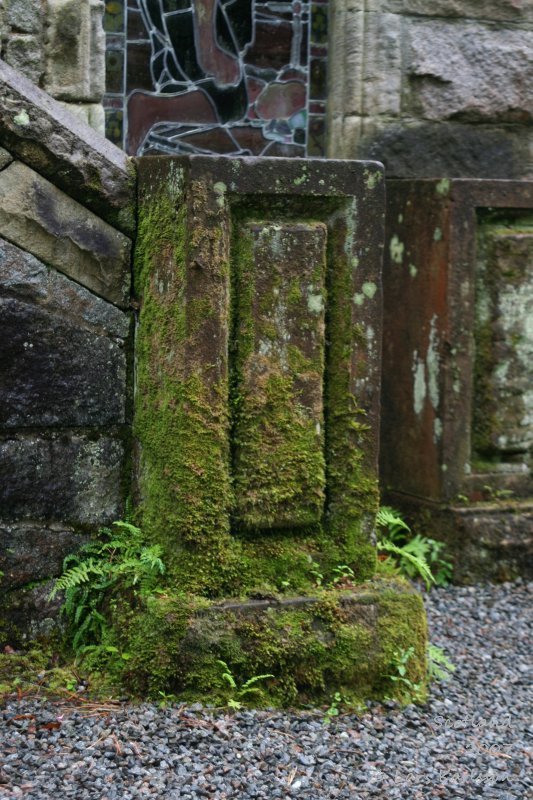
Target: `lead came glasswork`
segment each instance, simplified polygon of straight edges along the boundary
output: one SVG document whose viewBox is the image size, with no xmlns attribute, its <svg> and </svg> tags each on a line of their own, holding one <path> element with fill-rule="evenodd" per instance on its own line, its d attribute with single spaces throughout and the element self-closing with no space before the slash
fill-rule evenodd
<svg viewBox="0 0 533 800">
<path fill-rule="evenodd" d="M 129 0 L 128 4 L 115 0 L 107 3 L 104 21 L 107 32 L 107 92 L 105 100 L 108 137 L 132 154 L 220 153 L 230 155 L 317 156 L 324 155 L 324 131 L 327 42 L 327 2 L 259 2 L 255 0 Z"/>
</svg>

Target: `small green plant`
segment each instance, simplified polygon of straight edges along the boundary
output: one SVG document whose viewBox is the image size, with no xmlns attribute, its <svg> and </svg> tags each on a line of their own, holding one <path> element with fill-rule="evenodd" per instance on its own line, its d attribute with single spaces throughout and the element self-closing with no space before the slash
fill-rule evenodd
<svg viewBox="0 0 533 800">
<path fill-rule="evenodd" d="M 335 577 L 333 579 L 333 584 L 341 583 L 342 582 L 355 580 L 355 574 L 353 569 L 348 565 L 339 565 L 332 570 Z"/>
<path fill-rule="evenodd" d="M 163 691 L 159 691 L 158 694 L 163 698 L 159 701 L 158 706 L 160 709 L 164 709 L 168 707 L 174 703 L 178 702 L 178 698 L 173 693 L 167 693 Z"/>
<path fill-rule="evenodd" d="M 500 502 L 511 499 L 514 495 L 514 491 L 506 489 L 498 489 L 494 487 L 487 484 L 483 486 L 483 490 L 487 495 L 490 501 Z"/>
<path fill-rule="evenodd" d="M 334 694 L 330 702 L 330 705 L 325 712 L 323 719 L 323 724 L 326 725 L 330 724 L 335 717 L 339 716 L 340 711 L 339 708 L 343 701 L 343 698 L 340 692 L 336 691 Z"/>
<path fill-rule="evenodd" d="M 415 651 L 413 645 L 405 649 L 395 651 L 391 660 L 390 666 L 393 671 L 386 676 L 393 684 L 401 684 L 402 694 L 412 701 L 420 700 L 423 688 L 423 684 L 413 682 L 408 676 L 408 663 L 413 656 Z"/>
<path fill-rule="evenodd" d="M 119 586 L 124 590 L 139 594 L 151 591 L 165 568 L 161 558 L 162 551 L 159 545 L 146 546 L 141 530 L 129 522 L 116 521 L 111 528 L 103 528 L 99 533 L 99 538 L 84 545 L 77 554 L 67 556 L 63 564 L 64 572 L 56 581 L 49 596 L 50 600 L 59 592 L 64 592 L 65 598 L 62 610 L 68 620 L 74 651 L 78 654 L 91 653 L 95 656 L 103 655 L 105 650 L 110 656 L 116 656 L 118 649 L 102 643 L 107 632 L 106 606 L 111 596 Z M 102 647 L 102 652 L 95 652 Z"/>
<path fill-rule="evenodd" d="M 417 534 L 412 536 L 410 528 L 394 509 L 384 506 L 378 512 L 376 519 L 377 526 L 382 529 L 383 534 L 377 545 L 379 551 L 389 553 L 393 556 L 392 565 L 390 557 L 380 564 L 381 571 L 390 574 L 397 571 L 409 578 L 422 577 L 429 591 L 432 584 L 443 586 L 450 582 L 452 571 L 452 565 L 441 556 L 445 547 L 444 543 Z"/>
<path fill-rule="evenodd" d="M 427 654 L 428 662 L 427 675 L 429 681 L 447 681 L 455 670 L 455 666 L 444 652 L 442 648 L 432 644 L 428 644 Z"/>
<path fill-rule="evenodd" d="M 324 580 L 324 576 L 318 563 L 311 559 L 310 560 L 310 574 L 314 577 L 315 585 L 318 587 L 322 586 Z"/>
<path fill-rule="evenodd" d="M 228 685 L 231 695 L 227 702 L 227 706 L 233 710 L 240 710 L 243 706 L 250 695 L 262 695 L 262 688 L 256 684 L 260 682 L 274 677 L 274 674 L 264 674 L 252 677 L 245 682 L 239 687 L 227 663 L 222 660 L 217 660 L 217 664 L 222 668 L 222 678 Z"/>
</svg>

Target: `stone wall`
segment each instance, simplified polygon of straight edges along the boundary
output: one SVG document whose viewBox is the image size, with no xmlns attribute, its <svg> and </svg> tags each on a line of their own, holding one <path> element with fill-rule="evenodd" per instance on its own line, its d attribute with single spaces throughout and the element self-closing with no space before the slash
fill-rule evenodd
<svg viewBox="0 0 533 800">
<path fill-rule="evenodd" d="M 104 133 L 104 116 L 102 101 L 105 85 L 105 36 L 102 24 L 104 4 L 101 0 L 0 0 L 0 57 L 16 70 L 66 106 L 74 114 L 100 132 Z"/>
<path fill-rule="evenodd" d="M 331 0 L 331 38 L 329 72 L 329 156 L 340 158 L 374 158 L 384 162 L 388 176 L 521 178 L 533 176 L 533 5 L 530 0 L 344 0 Z"/>
<path fill-rule="evenodd" d="M 126 156 L 44 93 L 0 61 L 0 201 L 0 531 L 0 563 L 4 610 L 10 621 L 4 630 L 0 612 L 0 638 L 12 643 L 17 641 L 16 627 L 27 617 L 37 621 L 50 614 L 45 600 L 47 580 L 61 572 L 63 557 L 77 546 L 89 532 L 122 516 L 128 488 L 129 392 L 131 317 L 129 312 L 130 268 L 133 196 Z"/>
</svg>

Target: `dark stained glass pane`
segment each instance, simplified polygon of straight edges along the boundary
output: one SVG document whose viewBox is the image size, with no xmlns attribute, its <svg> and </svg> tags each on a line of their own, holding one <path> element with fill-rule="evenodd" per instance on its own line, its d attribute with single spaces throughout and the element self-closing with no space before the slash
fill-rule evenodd
<svg viewBox="0 0 533 800">
<path fill-rule="evenodd" d="M 281 2 L 248 0 L 111 0 L 106 3 L 105 25 L 108 36 L 106 114 L 108 138 L 124 145 L 130 154 L 157 153 L 212 153 L 290 156 L 323 155 L 325 110 L 323 102 L 326 96 L 327 0 Z M 121 110 L 113 108 L 110 101 L 118 97 L 124 98 Z M 312 125 L 309 113 L 312 104 Z"/>
</svg>

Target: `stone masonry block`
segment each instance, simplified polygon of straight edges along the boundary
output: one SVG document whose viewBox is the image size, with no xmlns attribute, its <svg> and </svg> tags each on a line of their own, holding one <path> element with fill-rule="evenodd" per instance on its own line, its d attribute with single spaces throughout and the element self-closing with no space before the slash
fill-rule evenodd
<svg viewBox="0 0 533 800">
<path fill-rule="evenodd" d="M 0 173 L 0 235 L 68 275 L 110 302 L 126 306 L 129 301 L 130 267 L 130 240 L 20 162 L 14 162 Z"/>
<path fill-rule="evenodd" d="M 105 113 L 101 104 L 97 103 L 88 104 L 84 103 L 60 102 L 61 106 L 67 111 L 78 119 L 85 123 L 95 130 L 103 135 L 105 134 Z"/>
<path fill-rule="evenodd" d="M 476 312 L 475 335 L 476 346 L 473 426 L 473 442 L 474 458 L 505 462 L 521 462 L 533 457 L 533 217 L 529 225 L 502 219 L 499 224 L 495 221 L 480 225 L 476 280 Z"/>
<path fill-rule="evenodd" d="M 4 346 L 0 354 L 0 428 L 55 426 L 61 427 L 123 424 L 125 420 L 126 372 L 125 339 L 130 325 L 127 316 L 62 275 L 49 270 L 35 258 L 0 239 L 0 329 Z"/>
<path fill-rule="evenodd" d="M 327 226 L 321 223 L 290 222 L 273 224 L 251 222 L 239 227 L 241 257 L 236 259 L 236 326 L 234 391 L 240 395 L 234 422 L 234 456 L 235 518 L 248 528 L 284 528 L 320 522 L 325 501 L 324 418 L 323 384 L 325 349 L 325 295 Z M 250 319 L 254 327 L 254 342 L 249 342 Z M 288 488 L 286 497 L 280 485 Z"/>
<path fill-rule="evenodd" d="M 36 84 L 39 84 L 44 71 L 44 59 L 41 38 L 31 35 L 12 35 L 8 39 L 5 49 L 5 60 L 10 66 Z"/>
<path fill-rule="evenodd" d="M 533 46 L 531 40 L 531 32 L 514 29 L 495 28 L 481 23 L 470 22 L 463 24 L 447 21 L 410 20 L 406 30 L 408 54 L 406 70 L 409 81 L 409 93 L 405 95 L 404 111 L 433 120 L 451 119 L 476 122 L 486 120 L 504 122 L 528 122 L 533 118 Z"/>
<path fill-rule="evenodd" d="M 330 82 L 329 88 L 328 105 L 331 115 L 362 114 L 362 80 L 365 49 L 365 14 L 348 9 L 344 3 L 336 3 L 332 6 L 330 26 L 332 44 L 329 49 L 328 66 L 332 74 L 336 76 L 336 80 Z"/>
<path fill-rule="evenodd" d="M 102 24 L 102 18 L 104 3 L 97 0 L 49 0 L 47 22 L 46 67 L 45 88 L 55 98 L 71 101 L 99 102 L 105 90 L 105 35 Z"/>
<path fill-rule="evenodd" d="M 0 60 L 0 140 L 12 153 L 64 191 L 123 232 L 132 235 L 134 228 L 132 176 L 126 155 L 103 137 L 68 113 L 51 97 Z"/>
<path fill-rule="evenodd" d="M 81 525 L 92 526 L 108 523 L 119 518 L 122 510 L 122 481 L 125 455 L 123 443 L 119 439 L 95 434 L 91 436 L 65 430 L 51 435 L 37 434 L 2 436 L 0 440 L 0 505 L 3 523 L 27 520 L 35 521 L 58 522 L 64 525 Z"/>
<path fill-rule="evenodd" d="M 482 19 L 500 21 L 529 22 L 533 21 L 533 7 L 530 0 L 366 0 L 365 6 L 368 11 L 392 12 L 398 14 L 446 18 Z M 362 0 L 353 0 L 353 2 L 363 4 Z"/>
<path fill-rule="evenodd" d="M 45 8 L 41 0 L 4 0 L 6 6 L 5 19 L 7 25 L 13 30 L 19 33 L 38 34 L 42 31 Z"/>
<path fill-rule="evenodd" d="M 8 151 L 1 147 L 0 148 L 0 170 L 1 170 L 14 160 L 11 155 Z"/>
<path fill-rule="evenodd" d="M 402 19 L 396 14 L 377 14 L 371 13 L 366 15 L 365 36 L 365 52 L 363 72 L 363 92 L 362 113 L 376 115 L 384 114 L 399 115 L 402 91 Z"/>
<path fill-rule="evenodd" d="M 446 175 L 476 178 L 513 179 L 533 177 L 533 127 L 522 125 L 503 125 L 455 122 L 437 122 L 404 117 L 401 122 L 380 117 L 368 117 L 362 119 L 356 147 L 343 153 L 344 157 L 374 158 L 384 162 L 389 177 L 439 177 Z"/>
<path fill-rule="evenodd" d="M 0 552 L 0 569 L 3 573 L 3 589 L 12 589 L 34 581 L 44 580 L 61 574 L 63 560 L 66 555 L 76 550 L 84 542 L 84 537 L 65 526 L 55 525 L 48 527 L 35 524 L 4 524 L 0 523 L 0 538 L 2 545 Z"/>
</svg>

